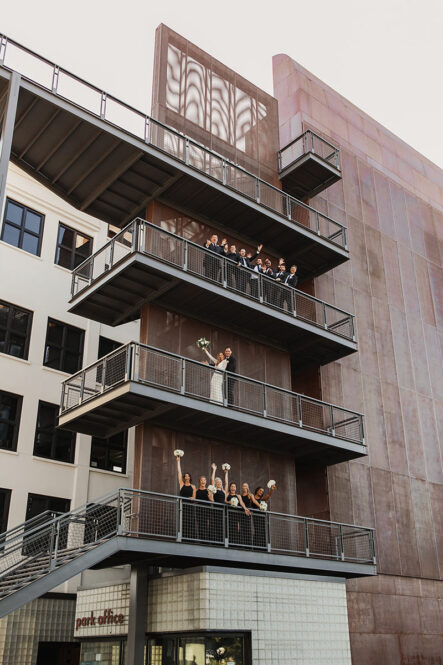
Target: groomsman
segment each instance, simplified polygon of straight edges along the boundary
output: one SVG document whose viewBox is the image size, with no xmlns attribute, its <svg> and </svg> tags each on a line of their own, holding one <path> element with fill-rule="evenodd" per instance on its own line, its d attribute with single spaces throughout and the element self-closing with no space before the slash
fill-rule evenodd
<svg viewBox="0 0 443 665">
<path fill-rule="evenodd" d="M 289 294 L 285 288 L 278 288 L 277 292 L 275 295 L 275 305 L 282 309 L 286 309 L 285 306 L 289 304 L 290 298 Z M 280 263 L 275 274 L 276 281 L 281 283 L 285 285 L 288 274 L 286 271 L 286 267 L 284 263 Z"/>
<path fill-rule="evenodd" d="M 203 264 L 205 276 L 209 279 L 218 282 L 220 281 L 221 269 L 221 263 L 219 259 L 214 257 L 207 253 L 206 252 L 203 260 Z M 215 254 L 220 255 L 224 254 L 224 246 L 226 242 L 224 238 L 220 246 L 218 243 L 218 236 L 214 233 L 210 239 L 206 241 L 203 245 L 206 249 Z"/>
<path fill-rule="evenodd" d="M 287 273 L 284 283 L 293 288 L 296 288 L 298 282 L 297 267 L 296 265 L 291 265 L 289 273 Z"/>
<path fill-rule="evenodd" d="M 225 357 L 227 360 L 226 372 L 228 373 L 227 377 L 228 399 L 228 406 L 232 406 L 234 401 L 234 392 L 236 381 L 236 379 L 229 374 L 236 374 L 236 359 L 232 354 L 232 350 L 230 347 L 226 347 L 224 353 Z"/>
</svg>

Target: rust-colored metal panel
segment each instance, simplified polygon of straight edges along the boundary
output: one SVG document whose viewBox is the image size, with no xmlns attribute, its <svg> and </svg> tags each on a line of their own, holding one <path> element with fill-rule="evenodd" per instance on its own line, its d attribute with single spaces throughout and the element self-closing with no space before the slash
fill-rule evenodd
<svg viewBox="0 0 443 665">
<path fill-rule="evenodd" d="M 269 182 L 279 187 L 277 156 L 279 148 L 278 110 L 276 99 L 263 91 L 166 26 L 162 24 L 156 30 L 152 107 L 153 117 L 175 128 Z"/>
</svg>

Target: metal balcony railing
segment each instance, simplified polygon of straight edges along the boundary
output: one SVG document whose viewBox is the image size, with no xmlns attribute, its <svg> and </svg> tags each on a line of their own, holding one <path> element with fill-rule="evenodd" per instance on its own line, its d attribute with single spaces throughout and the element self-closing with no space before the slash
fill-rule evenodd
<svg viewBox="0 0 443 665">
<path fill-rule="evenodd" d="M 254 550 L 280 554 L 375 565 L 374 530 L 370 528 L 273 512 L 252 511 L 248 517 L 241 508 L 212 502 L 187 500 L 177 496 L 132 489 L 120 489 L 37 526 L 25 523 L 26 529 L 18 535 L 15 529 L 2 534 L 3 548 L 0 554 L 0 599 L 74 559 L 94 547 L 116 536 L 123 536 L 191 543 L 228 548 Z"/>
<path fill-rule="evenodd" d="M 0 65 L 20 73 L 23 78 L 74 104 L 78 107 L 154 147 L 244 196 L 282 216 L 296 224 L 309 229 L 315 234 L 347 250 L 346 229 L 343 225 L 270 184 L 176 130 L 158 121 L 75 75 L 4 35 L 0 35 Z"/>
<path fill-rule="evenodd" d="M 239 375 L 219 371 L 206 364 L 136 342 L 129 342 L 62 382 L 61 415 L 128 381 L 132 381 L 246 413 L 335 437 L 364 445 L 363 416 L 356 412 L 272 385 Z"/>
<path fill-rule="evenodd" d="M 75 298 L 125 258 L 136 252 L 152 257 L 174 267 L 222 287 L 228 291 L 238 293 L 251 300 L 284 313 L 290 318 L 300 319 L 350 340 L 355 340 L 354 317 L 349 313 L 294 288 L 281 284 L 274 279 L 247 268 L 240 267 L 234 262 L 148 222 L 139 218 L 132 222 L 100 249 L 83 262 L 72 272 L 71 297 Z"/>
<path fill-rule="evenodd" d="M 307 130 L 280 150 L 278 154 L 278 159 L 279 171 L 281 172 L 306 154 L 311 153 L 318 156 L 336 169 L 340 171 L 339 149 L 335 146 L 311 130 Z"/>
</svg>

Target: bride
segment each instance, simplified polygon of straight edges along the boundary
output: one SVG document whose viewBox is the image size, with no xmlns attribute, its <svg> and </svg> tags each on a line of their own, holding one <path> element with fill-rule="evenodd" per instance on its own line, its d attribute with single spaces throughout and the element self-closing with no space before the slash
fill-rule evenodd
<svg viewBox="0 0 443 665">
<path fill-rule="evenodd" d="M 210 401 L 223 404 L 223 373 L 226 369 L 228 361 L 225 357 L 223 353 L 219 353 L 216 360 L 204 347 L 204 351 L 210 360 L 216 366 L 211 378 L 210 389 Z"/>
</svg>

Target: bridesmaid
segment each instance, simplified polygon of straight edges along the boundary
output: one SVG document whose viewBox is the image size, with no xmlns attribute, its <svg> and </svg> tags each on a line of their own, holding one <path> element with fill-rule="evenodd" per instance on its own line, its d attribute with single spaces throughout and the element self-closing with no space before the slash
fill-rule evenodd
<svg viewBox="0 0 443 665">
<path fill-rule="evenodd" d="M 241 534 L 243 545 L 252 546 L 252 523 L 250 509 L 255 508 L 259 508 L 259 503 L 250 491 L 248 483 L 242 483 L 242 487 L 241 498 L 245 506 L 248 510 L 249 514 L 242 515 L 241 523 Z"/>
<path fill-rule="evenodd" d="M 179 455 L 176 456 L 177 466 L 177 471 L 180 490 L 178 494 L 185 499 L 182 503 L 182 538 L 193 539 L 195 538 L 195 520 L 194 507 L 189 501 L 196 499 L 196 487 L 192 483 L 192 476 L 188 473 L 182 474 L 181 465 L 181 460 Z"/>
<path fill-rule="evenodd" d="M 230 544 L 235 544 L 239 545 L 243 544 L 240 531 L 240 519 L 244 517 L 243 513 L 231 511 L 228 512 L 228 524 L 229 526 L 228 531 Z M 251 514 L 248 508 L 246 507 L 240 494 L 237 494 L 237 488 L 235 483 L 231 482 L 224 502 L 231 505 L 232 499 L 237 498 L 237 503 L 243 510 L 247 518 L 249 518 Z"/>
<path fill-rule="evenodd" d="M 206 541 L 210 540 L 210 534 L 209 525 L 211 512 L 210 514 L 211 507 L 202 503 L 202 504 L 196 506 L 197 514 L 198 536 L 199 540 L 204 540 Z M 198 502 L 214 502 L 214 495 L 207 488 L 207 480 L 206 476 L 201 476 L 199 479 L 199 488 L 196 490 L 195 497 Z"/>
<path fill-rule="evenodd" d="M 266 512 L 255 510 L 253 514 L 254 535 L 253 542 L 254 546 L 261 548 L 267 548 L 266 525 Z M 259 505 L 261 501 L 266 501 L 270 499 L 277 486 L 273 485 L 265 496 L 265 489 L 260 486 L 255 489 L 254 496 L 255 500 Z"/>
<path fill-rule="evenodd" d="M 216 507 L 212 512 L 213 513 L 211 526 L 212 538 L 215 542 L 223 544 L 224 533 L 223 530 L 224 508 L 222 507 L 225 502 L 226 497 L 228 493 L 228 470 L 225 470 L 224 487 L 220 477 L 214 477 L 218 466 L 214 463 L 212 463 L 211 484 L 217 489 L 213 496 L 214 503 L 221 504 L 220 507 Z"/>
</svg>

